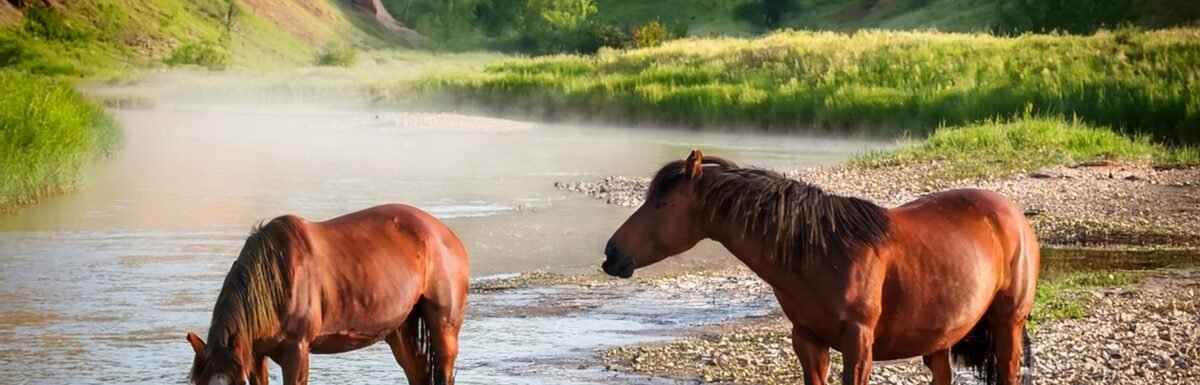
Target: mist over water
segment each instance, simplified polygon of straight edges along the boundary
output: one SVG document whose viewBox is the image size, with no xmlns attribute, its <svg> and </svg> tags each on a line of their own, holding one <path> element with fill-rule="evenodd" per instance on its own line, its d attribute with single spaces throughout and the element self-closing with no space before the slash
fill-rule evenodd
<svg viewBox="0 0 1200 385">
<path fill-rule="evenodd" d="M 114 110 L 127 135 L 127 148 L 114 159 L 90 167 L 82 190 L 50 199 L 0 219 L 0 378 L 17 379 L 18 384 L 96 383 L 183 384 L 193 353 L 182 337 L 188 330 L 205 331 L 221 281 L 253 224 L 290 212 L 317 221 L 382 203 L 401 202 L 421 207 L 446 222 L 463 239 L 470 253 L 473 277 L 527 271 L 584 272 L 597 270 L 604 241 L 632 210 L 555 189 L 554 181 L 598 179 L 608 175 L 649 176 L 663 163 L 684 157 L 692 147 L 747 164 L 779 169 L 843 161 L 849 154 L 886 146 L 880 143 L 778 136 L 541 124 L 446 114 L 392 113 L 313 108 L 244 108 L 208 105 L 161 104 L 149 110 Z M 567 371 L 530 372 L 529 367 L 548 357 L 597 347 L 651 338 L 636 333 L 657 326 L 639 317 L 615 315 L 609 306 L 565 320 L 530 318 L 485 317 L 469 319 L 463 332 L 460 383 L 599 383 L 604 377 Z M 353 353 L 312 358 L 312 383 L 394 383 L 404 377 L 383 344 Z M 712 244 L 666 264 L 727 263 Z M 697 307 L 664 302 L 663 311 L 678 319 L 704 319 Z M 472 296 L 472 309 L 504 305 L 495 295 Z M 568 344 L 560 342 L 567 336 L 589 336 Z M 528 335 L 530 328 L 542 328 L 546 333 Z"/>
</svg>

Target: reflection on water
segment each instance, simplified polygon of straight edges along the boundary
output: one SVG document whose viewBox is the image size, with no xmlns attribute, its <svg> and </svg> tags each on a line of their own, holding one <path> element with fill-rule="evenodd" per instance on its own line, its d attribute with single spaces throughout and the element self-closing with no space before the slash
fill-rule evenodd
<svg viewBox="0 0 1200 385">
<path fill-rule="evenodd" d="M 540 125 L 499 120 L 422 114 L 373 114 L 350 112 L 254 111 L 168 106 L 156 110 L 115 112 L 127 131 L 127 148 L 116 159 L 90 168 L 84 190 L 52 199 L 0 219 L 0 378 L 20 384 L 103 383 L 161 384 L 183 382 L 193 354 L 183 338 L 187 330 L 204 331 L 223 276 L 253 223 L 288 212 L 319 220 L 384 202 L 406 202 L 422 207 L 447 222 L 468 245 L 475 276 L 535 270 L 582 272 L 596 269 L 602 243 L 630 211 L 553 188 L 553 182 L 617 175 L 647 176 L 663 163 L 684 156 L 692 146 L 748 164 L 779 168 L 840 161 L 850 153 L 880 147 L 878 143 L 773 136 Z M 583 365 L 580 370 L 542 365 L 546 360 L 584 357 L 597 346 L 650 339 L 656 330 L 754 313 L 753 308 L 699 306 L 685 298 L 644 297 L 657 311 L 642 314 L 617 305 L 593 306 L 568 318 L 514 316 L 485 311 L 506 301 L 489 294 L 472 297 L 472 309 L 480 309 L 464 328 L 460 382 L 498 384 L 606 382 L 609 374 Z M 403 376 L 384 345 L 346 354 L 313 358 L 312 383 L 397 383 Z M 714 256 L 682 258 L 673 264 L 703 264 L 724 261 L 711 242 L 692 254 Z M 578 297 L 581 293 L 524 293 L 531 296 Z"/>
<path fill-rule="evenodd" d="M 1134 270 L 1151 270 L 1169 268 L 1188 268 L 1200 266 L 1200 250 L 1196 249 L 1182 250 L 1116 250 L 1082 249 L 1042 248 L 1043 261 L 1041 274 L 1042 278 L 1051 278 L 1067 272 L 1087 271 Z"/>
</svg>

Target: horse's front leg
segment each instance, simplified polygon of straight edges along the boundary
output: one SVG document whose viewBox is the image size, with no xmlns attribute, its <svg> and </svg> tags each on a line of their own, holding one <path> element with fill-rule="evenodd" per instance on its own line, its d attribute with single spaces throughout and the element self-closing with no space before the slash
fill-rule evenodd
<svg viewBox="0 0 1200 385">
<path fill-rule="evenodd" d="M 805 385 L 826 385 L 828 379 L 829 357 L 829 346 L 822 342 L 812 334 L 809 330 L 799 327 L 794 326 L 792 333 L 793 348 L 800 362 L 804 372 Z"/>
<path fill-rule="evenodd" d="M 307 343 L 297 343 L 290 346 L 284 347 L 280 355 L 280 359 L 279 363 L 282 369 L 284 385 L 307 385 L 309 357 L 309 348 Z"/>
<path fill-rule="evenodd" d="M 943 349 L 923 356 L 923 363 L 931 370 L 933 381 L 933 385 L 951 385 L 953 382 L 953 371 L 949 349 Z"/>
<path fill-rule="evenodd" d="M 250 385 L 269 385 L 269 375 L 267 361 L 267 356 L 259 356 L 255 358 L 255 362 L 252 367 L 250 382 Z"/>
<path fill-rule="evenodd" d="M 872 349 L 874 332 L 873 327 L 860 323 L 850 322 L 844 330 L 841 345 L 841 351 L 843 355 L 843 385 L 867 385 L 872 367 Z"/>
</svg>

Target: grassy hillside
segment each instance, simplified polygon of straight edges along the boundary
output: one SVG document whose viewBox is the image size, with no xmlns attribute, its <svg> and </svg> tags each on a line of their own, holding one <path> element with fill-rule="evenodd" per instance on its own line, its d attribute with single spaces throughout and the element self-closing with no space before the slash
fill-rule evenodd
<svg viewBox="0 0 1200 385">
<path fill-rule="evenodd" d="M 623 121 L 658 122 L 691 126 L 754 126 L 782 130 L 818 128 L 833 131 L 871 130 L 890 135 L 906 131 L 923 133 L 942 124 L 955 125 L 1028 112 L 1034 115 L 1077 116 L 1085 122 L 1154 135 L 1157 140 L 1200 143 L 1200 29 L 1180 29 L 1143 32 L 1132 29 L 1085 36 L 1029 35 L 1011 38 L 977 34 L 871 31 L 846 34 L 827 32 L 782 32 L 751 40 L 730 38 L 678 40 L 659 47 L 624 51 L 604 51 L 594 56 L 556 56 L 508 61 L 471 76 L 432 78 L 418 86 L 424 91 L 446 95 L 459 103 L 482 104 L 498 110 L 545 115 L 549 117 L 580 116 Z"/>
<path fill-rule="evenodd" d="M 229 65 L 248 67 L 273 67 L 283 63 L 308 63 L 321 49 L 334 45 L 383 46 L 395 44 L 367 13 L 342 0 L 237 0 L 230 15 L 230 0 L 76 0 L 60 2 L 62 6 L 55 8 L 39 6 L 18 10 L 7 2 L 0 2 L 0 66 L 49 75 L 98 76 L 117 75 L 132 67 L 140 68 L 158 65 L 182 47 L 196 45 L 229 57 Z"/>
</svg>

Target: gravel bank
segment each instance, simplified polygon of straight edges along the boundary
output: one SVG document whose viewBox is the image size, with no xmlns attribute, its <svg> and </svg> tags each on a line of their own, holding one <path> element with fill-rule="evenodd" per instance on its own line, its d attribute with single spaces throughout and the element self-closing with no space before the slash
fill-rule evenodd
<svg viewBox="0 0 1200 385">
<path fill-rule="evenodd" d="M 1200 384 L 1200 327 L 1200 270 L 1176 270 L 1157 273 L 1136 289 L 1109 288 L 1065 293 L 1085 302 L 1090 313 L 1086 318 L 1052 321 L 1033 331 L 1036 382 L 1050 384 Z M 802 382 L 800 367 L 791 350 L 788 322 L 779 315 L 695 330 L 689 336 L 673 342 L 610 349 L 603 354 L 610 370 L 639 373 L 677 380 L 681 383 L 707 382 L 741 384 L 791 384 Z M 872 374 L 872 382 L 886 384 L 927 384 L 930 380 L 928 371 L 915 359 L 877 364 Z M 834 384 L 840 369 L 840 358 L 835 354 L 831 368 Z M 972 383 L 970 373 L 960 372 L 960 383 Z"/>
<path fill-rule="evenodd" d="M 932 177 L 938 169 L 937 163 L 885 168 L 863 168 L 841 165 L 837 166 L 802 168 L 785 172 L 786 176 L 814 183 L 833 193 L 865 197 L 885 206 L 893 207 L 931 192 L 954 188 L 974 187 L 997 191 L 1025 208 L 1044 244 L 1071 246 L 1200 246 L 1200 167 L 1158 169 L 1146 164 L 1119 162 L 1094 162 L 1068 166 L 1057 166 L 1027 174 L 1020 174 L 1001 179 L 940 180 Z M 555 183 L 558 188 L 587 194 L 615 205 L 640 206 L 649 179 L 613 176 L 599 181 L 565 182 Z"/>
</svg>

